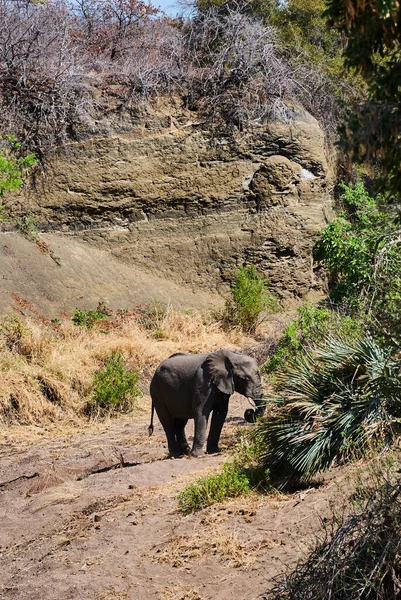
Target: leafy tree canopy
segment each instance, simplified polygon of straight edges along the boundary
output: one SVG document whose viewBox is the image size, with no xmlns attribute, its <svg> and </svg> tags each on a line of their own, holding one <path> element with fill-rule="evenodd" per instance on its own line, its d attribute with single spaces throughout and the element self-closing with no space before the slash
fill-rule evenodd
<svg viewBox="0 0 401 600">
<path fill-rule="evenodd" d="M 348 66 L 359 70 L 368 85 L 369 93 L 368 101 L 363 103 L 344 129 L 345 148 L 350 158 L 354 160 L 365 161 L 378 159 L 383 169 L 383 176 L 378 184 L 397 194 L 401 192 L 401 54 L 400 39 L 401 17 L 401 4 L 394 0 L 328 0 L 327 16 L 331 25 L 348 37 L 348 44 L 343 52 Z"/>
<path fill-rule="evenodd" d="M 314 249 L 314 259 L 319 261 L 328 269 L 331 286 L 331 299 L 338 304 L 344 303 L 353 310 L 362 311 L 371 331 L 381 338 L 385 336 L 387 344 L 398 346 L 399 342 L 394 339 L 400 336 L 399 314 L 401 309 L 401 238 L 399 228 L 399 217 L 380 195 L 371 198 L 361 182 L 353 188 L 342 185 L 343 193 L 340 197 L 344 210 L 322 230 Z"/>
</svg>

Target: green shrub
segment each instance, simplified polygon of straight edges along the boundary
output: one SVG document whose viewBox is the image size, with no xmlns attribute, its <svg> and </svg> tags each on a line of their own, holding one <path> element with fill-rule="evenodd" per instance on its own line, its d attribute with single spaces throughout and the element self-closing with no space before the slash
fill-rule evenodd
<svg viewBox="0 0 401 600">
<path fill-rule="evenodd" d="M 278 302 L 276 298 L 268 292 L 268 279 L 260 276 L 257 272 L 255 266 L 251 264 L 247 267 L 243 266 L 236 272 L 234 281 L 231 287 L 231 299 L 227 300 L 223 320 L 232 325 L 239 326 L 244 331 L 252 333 L 260 322 L 262 313 L 265 312 L 274 312 L 278 307 Z"/>
<path fill-rule="evenodd" d="M 262 464 L 259 444 L 255 443 L 253 430 L 245 430 L 241 434 L 235 449 L 235 456 L 225 463 L 221 472 L 216 474 L 200 478 L 185 488 L 178 496 L 180 510 L 186 514 L 206 507 L 212 504 L 225 501 L 226 499 L 248 494 L 253 489 L 265 492 L 276 491 L 271 483 L 269 469 Z"/>
<path fill-rule="evenodd" d="M 135 404 L 135 400 L 142 395 L 138 385 L 139 376 L 135 370 L 128 370 L 124 364 L 122 351 L 112 351 L 110 355 L 105 360 L 103 369 L 94 374 L 92 386 L 93 390 L 91 399 L 88 403 L 85 410 L 87 414 L 99 416 L 110 415 L 114 413 L 125 413 L 131 411 Z"/>
<path fill-rule="evenodd" d="M 18 191 L 24 182 L 24 178 L 29 170 L 36 164 L 36 158 L 34 154 L 30 154 L 22 157 L 18 157 L 20 145 L 13 136 L 6 136 L 0 139 L 0 199 L 4 196 L 5 192 L 11 191 Z"/>
<path fill-rule="evenodd" d="M 21 317 L 16 314 L 12 313 L 4 316 L 0 320 L 0 337 L 4 339 L 6 347 L 12 350 L 16 350 L 22 352 L 23 343 L 25 336 L 29 335 L 31 331 L 29 327 L 25 325 Z"/>
<path fill-rule="evenodd" d="M 369 336 L 360 339 L 348 341 L 332 338 L 324 344 L 297 358 L 288 366 L 287 371 L 277 378 L 276 393 L 281 399 L 282 405 L 274 415 L 259 424 L 255 434 L 264 466 L 270 469 L 274 476 L 285 483 L 292 480 L 306 480 L 320 471 L 327 469 L 337 460 L 346 460 L 364 452 L 371 442 L 390 442 L 399 429 L 399 420 L 401 416 L 401 391 L 400 360 L 381 348 Z"/>
<path fill-rule="evenodd" d="M 165 330 L 161 329 L 155 329 L 153 333 L 153 337 L 158 340 L 165 340 L 169 338 L 168 334 Z"/>
<path fill-rule="evenodd" d="M 310 349 L 315 345 L 320 343 L 331 334 L 336 334 L 345 337 L 353 338 L 360 334 L 362 325 L 359 319 L 343 315 L 338 311 L 323 305 L 315 305 L 308 303 L 298 308 L 298 318 L 287 325 L 281 337 L 277 341 L 274 352 L 268 358 L 263 368 L 266 373 L 273 374 L 286 368 L 287 363 L 302 353 Z"/>
<path fill-rule="evenodd" d="M 28 214 L 24 215 L 18 219 L 17 224 L 18 230 L 24 235 L 31 240 L 35 240 L 39 237 L 39 233 L 37 225 L 35 218 Z"/>
<path fill-rule="evenodd" d="M 18 156 L 20 149 L 20 145 L 13 136 L 6 136 L 0 139 L 0 199 L 3 199 L 5 193 L 18 191 L 23 184 L 25 178 L 30 169 L 35 165 L 36 161 L 35 155 L 31 154 L 24 156 Z M 8 219 L 6 206 L 0 201 L 0 221 L 7 221 Z"/>
<path fill-rule="evenodd" d="M 204 508 L 214 503 L 224 501 L 225 499 L 235 497 L 249 493 L 250 489 L 250 483 L 247 475 L 244 469 L 239 467 L 236 462 L 230 461 L 225 464 L 221 473 L 200 478 L 196 481 L 185 488 L 178 496 L 178 505 L 180 510 L 185 514 Z"/>
<path fill-rule="evenodd" d="M 367 325 L 375 335 L 386 339 L 386 343 L 398 344 L 392 339 L 401 334 L 401 324 L 398 316 L 401 310 L 401 239 L 399 233 L 399 216 L 390 203 L 386 203 L 381 196 L 371 197 L 365 189 L 362 183 L 358 183 L 353 187 L 342 185 L 343 193 L 340 197 L 344 210 L 320 232 L 320 236 L 314 248 L 314 259 L 326 267 L 330 277 L 330 297 L 333 302 L 347 305 L 351 311 L 364 311 Z"/>
<path fill-rule="evenodd" d="M 84 328 L 88 330 L 92 330 L 96 323 L 103 321 L 107 318 L 108 314 L 104 307 L 100 306 L 95 310 L 81 310 L 77 308 L 75 309 L 73 317 L 71 319 L 74 325 Z"/>
</svg>

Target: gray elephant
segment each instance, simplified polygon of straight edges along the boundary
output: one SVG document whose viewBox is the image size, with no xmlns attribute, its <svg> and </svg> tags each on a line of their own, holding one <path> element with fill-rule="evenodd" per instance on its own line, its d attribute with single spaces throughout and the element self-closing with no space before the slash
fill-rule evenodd
<svg viewBox="0 0 401 600">
<path fill-rule="evenodd" d="M 219 452 L 218 444 L 221 432 L 227 414 L 230 395 L 235 391 L 255 401 L 257 414 L 264 414 L 261 383 L 256 361 L 248 356 L 228 350 L 219 350 L 209 354 L 174 354 L 162 362 L 157 368 L 150 385 L 150 392 L 152 399 L 151 423 L 149 427 L 149 435 L 153 434 L 153 419 L 155 410 L 164 429 L 167 439 L 170 456 L 179 456 L 183 454 L 202 455 L 206 437 L 206 432 L 209 415 L 213 411 L 206 449 L 208 453 Z M 189 418 L 194 418 L 195 430 L 192 450 L 189 446 L 185 434 L 185 427 Z M 247 421 L 254 421 L 255 412 L 250 417 L 249 408 Z"/>
</svg>

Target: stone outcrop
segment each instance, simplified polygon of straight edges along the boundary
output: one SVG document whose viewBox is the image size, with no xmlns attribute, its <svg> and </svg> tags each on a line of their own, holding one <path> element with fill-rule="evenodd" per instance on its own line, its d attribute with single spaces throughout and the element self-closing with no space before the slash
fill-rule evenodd
<svg viewBox="0 0 401 600">
<path fill-rule="evenodd" d="M 165 109 L 165 114 L 155 127 L 145 121 L 127 133 L 93 137 L 69 145 L 65 154 L 55 157 L 42 180 L 36 182 L 36 187 L 8 200 L 13 216 L 26 212 L 34 217 L 40 229 L 68 237 L 86 247 L 108 252 L 116 261 L 178 284 L 207 292 L 225 289 L 235 266 L 248 262 L 254 263 L 260 272 L 268 276 L 273 289 L 283 298 L 303 297 L 319 285 L 312 270 L 311 250 L 316 232 L 325 225 L 331 206 L 329 171 L 326 158 L 324 134 L 315 120 L 302 111 L 291 124 L 276 123 L 234 136 L 213 136 L 204 124 L 196 122 L 193 113 L 179 113 Z"/>
</svg>

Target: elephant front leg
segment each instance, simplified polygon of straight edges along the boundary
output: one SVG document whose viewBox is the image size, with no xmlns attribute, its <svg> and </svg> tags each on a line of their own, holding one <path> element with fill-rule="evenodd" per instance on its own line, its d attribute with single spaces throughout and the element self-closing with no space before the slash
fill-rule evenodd
<svg viewBox="0 0 401 600">
<path fill-rule="evenodd" d="M 228 407 L 229 397 L 228 397 L 220 401 L 218 405 L 214 408 L 212 417 L 210 430 L 209 435 L 207 441 L 207 454 L 216 453 L 220 451 L 218 446 L 221 433 L 228 411 Z"/>
<path fill-rule="evenodd" d="M 195 426 L 194 431 L 194 435 L 193 446 L 191 451 L 191 455 L 196 457 L 200 456 L 204 454 L 204 447 L 206 439 L 206 434 L 208 418 L 210 413 L 208 412 L 206 413 L 199 409 L 195 412 L 194 423 Z"/>
</svg>

